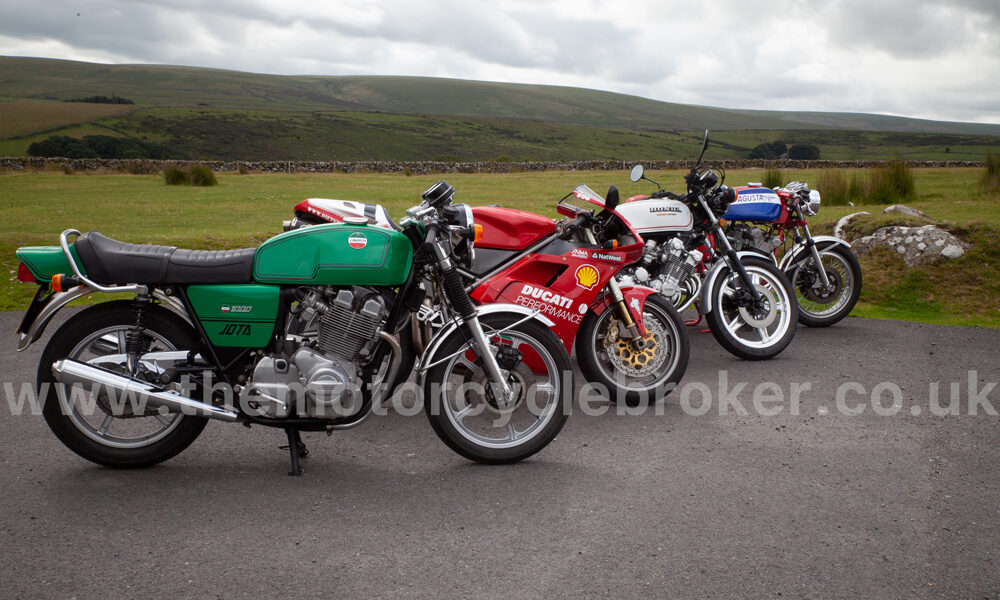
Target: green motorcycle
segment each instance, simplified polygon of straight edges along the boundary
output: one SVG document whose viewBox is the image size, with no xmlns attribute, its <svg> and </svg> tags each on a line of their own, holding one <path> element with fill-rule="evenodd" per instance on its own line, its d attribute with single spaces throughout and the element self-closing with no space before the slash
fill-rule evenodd
<svg viewBox="0 0 1000 600">
<path fill-rule="evenodd" d="M 416 360 L 408 336 L 410 315 L 421 308 L 431 283 L 453 317 L 426 346 L 415 368 L 426 414 L 434 431 L 450 448 L 466 458 L 485 463 L 512 463 L 537 453 L 555 437 L 566 420 L 573 387 L 569 357 L 546 316 L 514 304 L 473 305 L 456 267 L 471 260 L 477 230 L 468 205 L 452 204 L 454 189 L 442 180 L 427 190 L 397 227 L 368 227 L 365 219 L 286 232 L 251 250 L 201 251 L 119 242 L 95 232 L 64 231 L 59 246 L 19 248 L 19 280 L 40 286 L 17 330 L 20 351 L 37 341 L 54 315 L 67 303 L 88 293 L 129 293 L 133 299 L 105 301 L 76 313 L 52 335 L 38 366 L 37 383 L 45 419 L 56 436 L 75 453 L 98 464 L 119 468 L 145 467 L 169 459 L 192 443 L 210 420 L 284 428 L 294 474 L 302 473 L 300 458 L 307 454 L 299 431 L 332 431 L 360 425 L 411 370 Z"/>
</svg>

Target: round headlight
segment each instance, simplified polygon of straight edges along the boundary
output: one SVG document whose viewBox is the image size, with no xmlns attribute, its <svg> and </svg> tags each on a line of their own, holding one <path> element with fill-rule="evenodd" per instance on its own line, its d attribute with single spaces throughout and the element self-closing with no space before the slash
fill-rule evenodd
<svg viewBox="0 0 1000 600">
<path fill-rule="evenodd" d="M 809 195 L 809 200 L 806 206 L 806 210 L 810 216 L 817 214 L 820 207 L 821 201 L 821 197 L 819 192 L 815 190 L 810 190 Z"/>
</svg>

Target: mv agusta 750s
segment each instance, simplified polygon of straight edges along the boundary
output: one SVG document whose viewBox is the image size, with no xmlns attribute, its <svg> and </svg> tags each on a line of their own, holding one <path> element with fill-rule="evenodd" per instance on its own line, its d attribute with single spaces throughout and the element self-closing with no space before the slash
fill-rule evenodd
<svg viewBox="0 0 1000 600">
<path fill-rule="evenodd" d="M 416 370 L 423 380 L 424 409 L 435 432 L 451 449 L 469 459 L 487 463 L 515 462 L 539 451 L 554 438 L 566 420 L 573 387 L 567 350 L 550 329 L 556 323 L 536 310 L 505 302 L 476 306 L 469 297 L 456 266 L 473 250 L 475 230 L 469 206 L 452 204 L 453 187 L 439 181 L 395 228 L 372 227 L 363 219 L 288 231 L 251 250 L 195 251 L 163 246 L 122 243 L 93 232 L 64 231 L 59 246 L 19 248 L 19 280 L 40 285 L 17 331 L 20 351 L 39 339 L 53 315 L 69 301 L 91 292 L 135 294 L 133 299 L 99 303 L 69 318 L 54 334 L 42 354 L 37 376 L 44 417 L 55 435 L 74 452 L 94 462 L 118 468 L 143 467 L 171 458 L 194 441 L 209 419 L 282 428 L 287 434 L 293 475 L 301 473 L 300 458 L 306 454 L 299 431 L 333 431 L 360 424 L 389 390 L 376 381 L 396 381 L 408 356 L 398 342 L 412 312 L 425 305 L 424 280 L 433 282 L 449 318 L 426 344 Z"/>
<path fill-rule="evenodd" d="M 484 307 L 497 302 L 514 304 L 536 310 L 553 322 L 552 328 L 570 353 L 574 350 L 583 374 L 612 400 L 633 404 L 654 401 L 674 389 L 686 370 L 689 354 L 688 338 L 680 314 L 652 289 L 644 286 L 619 286 L 614 277 L 622 268 L 641 257 L 644 242 L 614 210 L 620 196 L 612 185 L 606 200 L 582 184 L 558 203 L 557 211 L 566 218 L 558 221 L 536 214 L 495 206 L 476 206 L 470 209 L 475 223 L 482 226 L 482 235 L 457 269 L 471 298 Z M 284 224 L 287 229 L 362 217 L 377 226 L 392 228 L 392 223 L 381 207 L 342 200 L 309 198 L 295 207 L 295 219 Z M 447 304 L 429 301 L 413 321 L 412 340 L 418 347 L 449 319 Z M 584 210 L 565 202 L 572 197 L 597 205 L 600 211 Z M 438 290 L 429 290 L 430 298 L 440 295 Z"/>
<path fill-rule="evenodd" d="M 837 323 L 849 314 L 859 299 L 862 283 L 861 267 L 848 242 L 832 236 L 811 236 L 805 217 L 817 214 L 821 201 L 820 193 L 803 182 L 792 182 L 784 186 L 771 190 L 755 184 L 737 188 L 737 201 L 732 204 L 724 217 L 729 223 L 725 232 L 737 250 L 748 249 L 777 256 L 780 248 L 784 248 L 789 232 L 796 243 L 781 256 L 779 267 L 791 283 L 796 294 L 799 310 L 799 322 L 807 326 L 822 327 Z"/>
<path fill-rule="evenodd" d="M 796 299 L 789 282 L 770 256 L 754 251 L 735 251 L 724 233 L 721 217 L 736 199 L 736 191 L 724 185 L 725 173 L 700 164 L 710 140 L 706 130 L 699 159 L 686 175 L 687 193 L 681 196 L 660 189 L 648 196 L 635 196 L 617 208 L 621 218 L 647 240 L 641 259 L 620 272 L 619 277 L 622 285 L 636 283 L 653 287 L 682 312 L 696 302 L 716 340 L 727 350 L 738 357 L 752 360 L 767 359 L 777 355 L 788 346 L 795 334 L 798 310 Z M 642 165 L 635 165 L 630 178 L 634 183 L 644 179 L 660 187 L 657 183 L 646 177 Z"/>
</svg>

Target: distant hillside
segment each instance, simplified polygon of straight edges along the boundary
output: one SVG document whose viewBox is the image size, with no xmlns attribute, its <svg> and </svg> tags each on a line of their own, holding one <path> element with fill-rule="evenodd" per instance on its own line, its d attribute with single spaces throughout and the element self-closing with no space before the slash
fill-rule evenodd
<svg viewBox="0 0 1000 600">
<path fill-rule="evenodd" d="M 1000 125 L 948 123 L 872 115 L 731 110 L 661 102 L 632 96 L 576 88 L 409 77 L 288 77 L 189 67 L 137 65 L 104 65 L 60 60 L 0 57 L 0 156 L 26 156 L 31 145 L 54 136 L 110 136 L 130 139 L 130 148 L 169 147 L 171 156 L 217 160 L 441 160 L 445 161 L 522 160 L 637 160 L 690 158 L 696 154 L 704 129 L 712 129 L 712 159 L 747 158 L 754 147 L 764 142 L 807 143 L 820 147 L 821 158 L 857 160 L 899 157 L 917 160 L 981 160 L 988 154 L 1000 155 Z M 136 103 L 125 105 L 70 102 L 87 97 L 123 97 Z"/>
<path fill-rule="evenodd" d="M 228 108 L 306 111 L 377 111 L 403 114 L 448 115 L 532 120 L 616 128 L 686 131 L 708 128 L 716 130 L 851 129 L 855 130 L 1000 135 L 1000 125 L 937 122 L 876 115 L 733 110 L 663 102 L 621 94 L 576 88 L 415 77 L 353 76 L 349 77 L 281 76 L 189 67 L 146 65 L 108 65 L 38 58 L 0 57 L 0 97 L 61 100 L 82 96 L 115 94 L 135 100 L 137 104 L 156 106 L 210 106 Z"/>
</svg>

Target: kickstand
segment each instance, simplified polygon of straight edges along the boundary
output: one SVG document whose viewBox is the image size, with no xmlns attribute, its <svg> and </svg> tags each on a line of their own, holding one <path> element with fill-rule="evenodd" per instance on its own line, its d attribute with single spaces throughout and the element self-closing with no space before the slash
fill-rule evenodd
<svg viewBox="0 0 1000 600">
<path fill-rule="evenodd" d="M 308 451 L 300 436 L 299 430 L 293 426 L 285 429 L 288 441 L 288 446 L 281 446 L 280 449 L 288 449 L 290 453 L 291 463 L 292 470 L 287 474 L 291 476 L 298 476 L 303 473 L 303 469 L 300 463 L 300 458 L 304 458 L 308 455 Z"/>
</svg>

